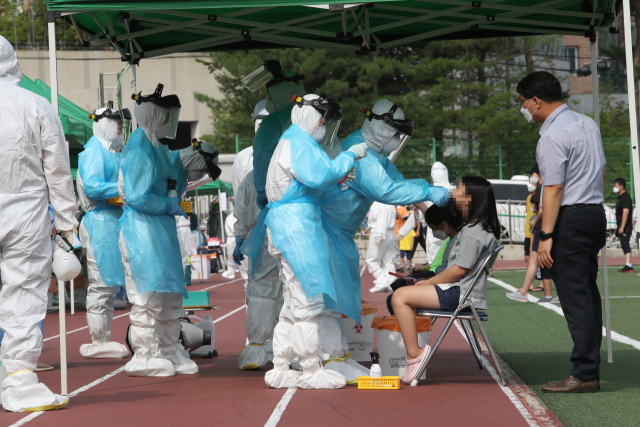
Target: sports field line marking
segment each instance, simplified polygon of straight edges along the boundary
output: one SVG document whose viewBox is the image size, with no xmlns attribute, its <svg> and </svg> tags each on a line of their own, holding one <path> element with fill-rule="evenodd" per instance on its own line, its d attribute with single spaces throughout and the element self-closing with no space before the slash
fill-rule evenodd
<svg viewBox="0 0 640 427">
<path fill-rule="evenodd" d="M 67 335 L 86 329 L 88 329 L 88 325 L 71 331 L 67 331 L 66 334 Z M 59 334 L 45 339 L 43 339 L 43 342 L 61 337 L 60 336 Z M 112 320 L 114 320 L 122 317 L 127 316 L 131 313 L 127 312 L 123 314 L 115 317 L 114 316 Z"/>
<path fill-rule="evenodd" d="M 275 427 L 278 423 L 287 406 L 296 392 L 298 388 L 289 388 L 283 396 L 275 408 L 273 412 L 268 420 L 265 425 L 265 427 Z"/>
<path fill-rule="evenodd" d="M 507 386 L 503 386 L 500 382 L 501 382 L 497 373 L 491 364 L 481 352 L 482 363 L 496 383 L 519 412 L 530 427 L 539 427 L 539 424 L 532 415 L 522 403 L 519 397 L 514 393 L 512 389 Z M 463 330 L 458 321 L 457 320 L 454 324 L 459 332 L 468 344 L 468 340 Z"/>
<path fill-rule="evenodd" d="M 241 277 L 240 279 L 236 279 L 231 281 L 220 284 L 214 285 L 204 289 L 201 291 L 204 291 L 220 286 L 232 283 L 240 280 L 244 280 Z M 88 329 L 88 325 L 71 331 L 66 332 L 66 335 L 80 331 L 86 329 Z M 61 337 L 60 336 L 60 335 L 56 335 L 45 339 L 44 338 L 42 342 Z M 112 319 L 113 320 L 126 316 L 130 314 L 130 312 L 127 312 L 127 313 L 117 316 Z"/>
<path fill-rule="evenodd" d="M 639 350 L 640 350 L 640 341 L 635 340 L 631 338 L 618 333 L 612 330 L 611 333 L 611 338 L 615 341 L 622 343 L 627 344 Z M 512 292 L 518 291 L 518 289 L 500 280 L 492 278 L 488 278 L 488 280 Z M 545 308 L 551 310 L 564 317 L 564 314 L 561 308 L 553 304 L 544 303 L 546 304 L 535 304 Z M 536 303 L 540 300 L 532 296 L 528 293 L 528 301 Z M 606 330 L 604 326 L 602 329 L 603 336 L 606 336 Z"/>
<path fill-rule="evenodd" d="M 120 373 L 124 370 L 124 365 L 114 371 L 82 387 L 67 395 L 69 397 L 74 397 L 79 394 L 95 386 Z M 35 412 L 25 417 L 13 424 L 7 427 L 19 427 L 24 425 L 30 421 L 36 418 L 46 411 L 38 411 L 40 412 Z M 213 321 L 215 323 L 221 321 L 246 307 L 246 304 Z M 117 317 L 122 317 L 130 313 L 124 313 L 126 314 Z M 70 333 L 76 331 L 71 331 L 66 334 Z M 55 338 L 54 336 L 49 339 Z M 81 328 L 80 330 L 85 328 Z"/>
</svg>

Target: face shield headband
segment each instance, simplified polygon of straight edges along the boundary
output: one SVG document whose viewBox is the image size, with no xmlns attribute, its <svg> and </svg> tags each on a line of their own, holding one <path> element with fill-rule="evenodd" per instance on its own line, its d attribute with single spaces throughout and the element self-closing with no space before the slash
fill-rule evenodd
<svg viewBox="0 0 640 427">
<path fill-rule="evenodd" d="M 132 118 L 130 110 L 126 108 L 122 109 L 122 116 L 119 110 L 113 110 L 113 101 L 108 101 L 106 110 L 99 114 L 89 114 L 89 118 L 97 122 L 103 118 L 115 119 L 116 120 L 125 122 L 126 121 L 130 122 Z"/>
<path fill-rule="evenodd" d="M 204 159 L 208 169 L 210 177 L 215 181 L 221 176 L 222 170 L 214 163 L 214 159 L 220 155 L 217 149 L 214 153 L 210 153 L 203 150 L 199 141 L 195 138 L 191 140 L 194 147 L 198 152 Z"/>
<path fill-rule="evenodd" d="M 394 104 L 390 110 L 386 113 L 378 115 L 374 113 L 369 109 L 365 109 L 363 112 L 367 117 L 370 121 L 374 119 L 383 121 L 390 126 L 397 130 L 401 133 L 412 137 L 414 130 L 414 122 L 410 120 L 402 120 L 393 118 L 395 112 L 398 108 L 398 106 Z M 403 137 L 400 135 L 401 139 Z"/>
</svg>

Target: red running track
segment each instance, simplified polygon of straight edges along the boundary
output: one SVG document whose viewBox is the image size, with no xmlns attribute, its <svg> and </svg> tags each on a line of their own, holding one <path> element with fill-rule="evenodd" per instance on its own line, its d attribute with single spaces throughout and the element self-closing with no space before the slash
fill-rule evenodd
<svg viewBox="0 0 640 427">
<path fill-rule="evenodd" d="M 200 374 L 162 378 L 133 378 L 121 372 L 72 398 L 64 410 L 44 413 L 22 424 L 30 427 L 45 426 L 173 426 L 177 425 L 264 426 L 287 390 L 269 389 L 264 382 L 264 372 L 243 372 L 238 369 L 238 354 L 245 344 L 244 323 L 246 312 L 242 309 L 216 323 L 216 346 L 220 356 L 211 360 L 196 359 L 200 369 Z M 391 425 L 415 423 L 438 426 L 456 426 L 467 424 L 477 426 L 507 427 L 528 426 L 525 420 L 487 371 L 479 369 L 467 344 L 453 327 L 429 367 L 428 378 L 417 387 L 404 387 L 397 391 L 358 391 L 356 387 L 324 391 L 297 390 L 278 422 L 277 426 L 356 426 L 387 427 Z M 121 368 L 127 360 L 87 360 L 79 356 L 78 347 L 89 340 L 88 329 L 67 335 L 69 388 L 71 392 Z M 216 285 L 222 285 L 210 289 L 210 300 L 221 309 L 212 313 L 215 321 L 244 305 L 244 288 L 241 280 L 230 283 L 218 274 L 211 280 L 195 284 L 188 290 L 199 290 Z M 40 361 L 56 366 L 54 371 L 39 373 L 39 378 L 55 392 L 60 392 L 59 339 L 46 340 Z M 388 294 L 371 294 L 372 277 L 366 272 L 363 278 L 363 299 L 377 304 L 379 315 L 388 314 L 384 301 Z M 114 339 L 123 342 L 129 316 L 114 319 L 112 330 Z M 58 335 L 58 314 L 49 314 L 44 321 L 45 338 Z M 75 317 L 67 316 L 67 332 L 86 326 L 85 313 L 80 311 Z M 0 425 L 9 426 L 24 419 L 29 415 L 3 412 L 0 416 Z M 436 323 L 432 340 L 436 338 L 445 322 Z M 116 310 L 116 317 L 127 312 Z"/>
</svg>

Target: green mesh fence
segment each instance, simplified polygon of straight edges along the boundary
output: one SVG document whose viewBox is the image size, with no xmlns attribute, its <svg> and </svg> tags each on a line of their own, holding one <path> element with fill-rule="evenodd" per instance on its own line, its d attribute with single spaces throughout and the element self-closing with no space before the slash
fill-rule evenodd
<svg viewBox="0 0 640 427">
<path fill-rule="evenodd" d="M 441 162 L 448 168 L 450 182 L 455 183 L 457 179 L 471 172 L 489 179 L 503 179 L 508 180 L 515 175 L 522 175 L 534 164 L 537 140 L 523 141 L 497 142 L 473 141 L 473 156 L 469 157 L 469 141 L 462 140 L 439 141 L 429 138 L 425 139 L 411 138 L 395 162 L 398 169 L 407 179 L 424 179 L 431 180 L 430 172 L 434 159 Z M 633 186 L 630 142 L 630 138 L 604 138 L 603 145 L 606 160 L 605 203 L 615 203 L 617 196 L 612 192 L 613 182 L 616 178 L 625 178 L 629 192 L 633 198 Z M 254 139 L 237 137 L 236 142 L 237 152 L 252 145 Z"/>
</svg>

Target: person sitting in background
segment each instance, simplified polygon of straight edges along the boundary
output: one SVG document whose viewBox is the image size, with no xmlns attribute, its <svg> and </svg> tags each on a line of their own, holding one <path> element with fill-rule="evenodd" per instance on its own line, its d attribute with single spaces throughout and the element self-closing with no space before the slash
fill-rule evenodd
<svg viewBox="0 0 640 427">
<path fill-rule="evenodd" d="M 416 234 L 415 230 L 412 229 L 406 236 L 399 241 L 400 257 L 400 267 L 397 272 L 411 271 L 411 261 L 413 257 L 413 253 L 412 250 Z M 406 222 L 409 215 L 408 215 L 403 218 L 403 222 Z M 406 271 L 405 268 L 405 258 L 406 260 Z"/>
<path fill-rule="evenodd" d="M 395 292 L 391 302 L 407 352 L 407 370 L 401 381 L 408 385 L 424 371 L 426 361 L 431 349 L 428 345 L 423 348 L 419 347 L 414 310 L 419 308 L 453 311 L 458 307 L 461 298 L 473 283 L 474 277 L 480 270 L 486 258 L 494 248 L 501 231 L 496 209 L 495 197 L 492 186 L 486 179 L 476 176 L 465 176 L 456 190 L 452 190 L 452 196 L 461 215 L 463 222 L 456 240 L 451 250 L 446 270 L 430 279 L 417 282 L 414 286 L 406 286 Z M 483 273 L 468 297 L 476 309 L 487 309 L 486 277 Z"/>
<path fill-rule="evenodd" d="M 621 247 L 625 256 L 626 264 L 618 273 L 634 273 L 632 261 L 632 257 L 630 245 L 630 240 L 632 232 L 633 202 L 630 196 L 626 190 L 626 180 L 623 178 L 616 178 L 614 182 L 613 192 L 618 194 L 618 198 L 616 202 L 616 235 L 620 241 Z"/>
<path fill-rule="evenodd" d="M 442 241 L 439 249 L 435 256 L 433 263 L 422 268 L 414 271 L 405 278 L 399 278 L 391 285 L 392 289 L 396 290 L 408 284 L 406 278 L 413 279 L 427 279 L 439 274 L 447 269 L 449 256 L 457 237 L 460 221 L 458 213 L 453 211 L 450 207 L 439 207 L 433 204 L 424 214 L 427 225 L 432 232 L 432 235 Z M 391 303 L 393 294 L 387 296 L 387 307 L 391 315 L 395 314 Z M 424 208 L 425 204 L 419 204 Z"/>
</svg>

